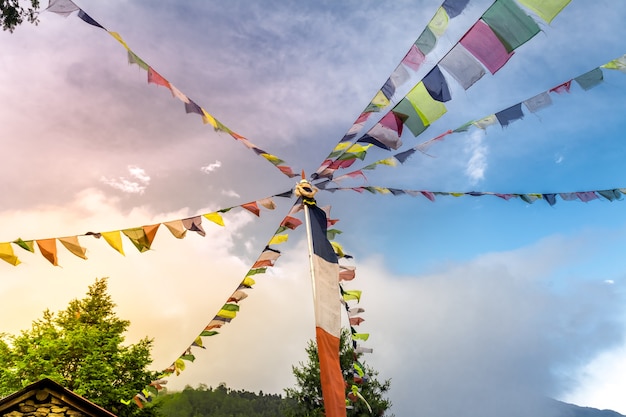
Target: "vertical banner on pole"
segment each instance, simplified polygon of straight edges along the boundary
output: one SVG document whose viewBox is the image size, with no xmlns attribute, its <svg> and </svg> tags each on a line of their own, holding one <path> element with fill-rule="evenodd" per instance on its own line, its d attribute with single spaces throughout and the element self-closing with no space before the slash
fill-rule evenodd
<svg viewBox="0 0 626 417">
<path fill-rule="evenodd" d="M 316 328 L 316 336 L 320 369 L 320 377 L 326 417 L 346 417 L 345 390 L 345 384 L 342 374 L 339 357 L 341 325 L 341 308 L 339 282 L 339 266 L 337 256 L 326 236 L 327 228 L 327 214 L 313 203 L 305 203 L 305 208 L 310 214 L 310 230 L 313 249 L 311 256 L 312 277 L 314 282 L 315 292 L 314 296 Z"/>
</svg>

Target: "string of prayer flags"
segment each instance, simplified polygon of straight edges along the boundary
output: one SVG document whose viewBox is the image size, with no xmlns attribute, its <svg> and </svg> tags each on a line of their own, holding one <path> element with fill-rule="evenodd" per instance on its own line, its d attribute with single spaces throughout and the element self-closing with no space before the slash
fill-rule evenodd
<svg viewBox="0 0 626 417">
<path fill-rule="evenodd" d="M 253 144 L 243 136 L 238 134 L 227 127 L 177 88 L 161 74 L 143 60 L 135 53 L 131 49 L 118 33 L 109 31 L 70 0 L 51 0 L 46 10 L 66 17 L 74 11 L 78 11 L 77 16 L 86 23 L 104 30 L 114 38 L 127 50 L 128 62 L 134 64 L 147 71 L 147 83 L 167 88 L 171 92 L 173 97 L 183 102 L 184 108 L 186 113 L 192 113 L 200 115 L 203 123 L 211 125 L 215 131 L 227 133 L 234 139 L 240 142 L 245 146 L 271 163 L 285 175 L 292 178 L 296 176 L 290 166 L 286 165 L 283 160 L 265 151 Z M 388 101 L 381 92 L 383 98 Z"/>
<path fill-rule="evenodd" d="M 580 75 L 505 109 L 477 120 L 468 122 L 452 130 L 449 130 L 438 136 L 422 143 L 406 151 L 401 152 L 390 157 L 373 162 L 359 170 L 347 173 L 333 180 L 335 182 L 345 178 L 354 178 L 362 175 L 362 170 L 366 169 L 370 170 L 374 169 L 379 165 L 396 166 L 396 162 L 402 164 L 417 151 L 423 152 L 433 143 L 441 140 L 446 136 L 453 133 L 465 133 L 472 126 L 485 130 L 487 127 L 498 124 L 504 128 L 513 122 L 523 118 L 522 103 L 530 113 L 535 113 L 553 104 L 550 93 L 561 94 L 571 92 L 572 81 L 576 81 L 583 91 L 587 91 L 600 84 L 604 81 L 604 75 L 602 69 L 608 66 L 614 66 L 622 57 L 626 65 L 626 54 L 624 56 Z M 407 114 L 411 111 L 412 106 L 401 101 L 393 110 L 410 130 L 412 126 L 407 121 Z M 418 120 L 417 111 L 412 116 L 414 121 Z M 326 177 L 332 178 L 332 175 Z"/>
<path fill-rule="evenodd" d="M 434 48 L 437 42 L 437 38 L 443 36 L 448 26 L 449 20 L 460 15 L 468 4 L 470 0 L 445 0 L 436 12 L 427 25 L 381 88 L 340 140 L 338 146 L 343 142 L 349 142 L 354 139 L 364 126 L 371 113 L 379 112 L 389 105 L 398 88 L 407 82 L 410 78 L 407 68 L 415 72 L 420 68 L 426 57 Z M 336 146 L 326 159 L 334 158 L 333 154 L 338 151 Z M 322 165 L 315 174 L 320 174 L 323 170 Z"/>
<path fill-rule="evenodd" d="M 446 108 L 442 103 L 451 99 L 445 78 L 438 67 L 445 69 L 466 91 L 485 74 L 485 68 L 494 74 L 506 64 L 513 55 L 513 51 L 534 37 L 541 30 L 536 22 L 512 0 L 496 0 L 475 23 L 437 64 L 422 81 L 417 84 L 391 111 L 400 117 L 403 122 L 416 137 L 433 122 L 445 114 Z M 425 50 L 434 46 L 427 43 L 437 38 L 437 28 L 443 28 L 446 24 L 447 8 L 442 6 L 418 41 L 423 45 L 423 49 L 414 44 L 405 58 L 407 67 L 417 67 Z M 334 172 L 327 169 L 332 163 L 333 156 L 328 156 L 312 178 L 332 178 Z M 566 2 L 561 2 L 563 6 L 550 9 L 557 14 L 566 6 Z M 349 141 L 355 138 L 357 134 L 352 134 L 343 138 L 340 142 Z M 418 113 L 421 123 L 414 117 L 411 113 Z M 516 119 L 503 118 L 507 124 Z M 336 154 L 338 150 L 336 146 L 331 155 Z M 380 148 L 388 150 L 393 148 L 388 146 Z M 465 7 L 465 3 L 459 3 L 459 7 Z M 414 112 L 409 108 L 408 103 L 414 108 Z M 389 92 L 396 89 L 386 88 Z"/>
<path fill-rule="evenodd" d="M 163 224 L 176 239 L 183 239 L 189 230 L 203 237 L 207 235 L 201 222 L 203 218 L 223 227 L 225 225 L 222 214 L 227 212 L 236 207 L 242 208 L 255 213 L 258 217 L 260 213 L 259 205 L 268 210 L 274 210 L 276 205 L 272 197 L 290 197 L 292 192 L 279 194 L 241 205 L 222 209 L 213 212 L 186 218 L 167 221 L 162 223 L 127 228 L 127 229 L 102 232 L 90 232 L 80 235 L 30 240 L 17 239 L 11 242 L 0 242 L 0 259 L 14 266 L 18 266 L 21 262 L 14 253 L 11 246 L 13 244 L 32 253 L 35 253 L 35 242 L 40 252 L 51 264 L 58 266 L 57 246 L 56 241 L 60 242 L 71 254 L 83 259 L 87 259 L 86 253 L 87 249 L 79 242 L 79 237 L 92 236 L 98 239 L 103 238 L 111 247 L 122 255 L 126 255 L 123 247 L 122 235 L 129 239 L 141 254 L 150 250 L 159 228 Z M 288 229 L 292 230 L 299 226 L 302 222 L 295 217 L 287 216 L 283 221 L 282 227 L 274 238 L 276 244 L 285 242 L 288 236 L 282 232 Z"/>
<path fill-rule="evenodd" d="M 528 203 L 532 203 L 538 200 L 543 200 L 552 206 L 556 204 L 558 196 L 564 201 L 574 201 L 589 202 L 593 200 L 602 199 L 612 202 L 618 200 L 622 200 L 622 196 L 626 194 L 626 188 L 618 188 L 597 190 L 570 192 L 534 193 L 514 193 L 480 192 L 475 191 L 467 192 L 450 192 L 400 189 L 384 187 L 364 186 L 359 187 L 351 187 L 319 188 L 322 190 L 332 192 L 347 190 L 354 191 L 360 193 L 367 191 L 374 194 L 390 194 L 396 196 L 402 195 L 419 196 L 423 196 L 434 203 L 436 196 L 447 196 L 458 197 L 469 196 L 473 197 L 492 196 L 498 197 L 507 201 L 516 198 Z"/>
<path fill-rule="evenodd" d="M 161 372 L 158 380 L 154 381 L 134 396 L 135 403 L 142 408 L 144 402 L 149 401 L 149 395 L 157 395 L 167 383 L 167 378 L 174 374 L 178 376 L 186 368 L 185 361 L 192 362 L 196 359 L 191 348 L 200 348 L 205 349 L 203 337 L 211 337 L 220 333 L 216 331 L 235 319 L 240 311 L 240 302 L 249 296 L 244 290 L 252 288 L 255 282 L 251 276 L 265 273 L 267 268 L 272 266 L 280 255 L 280 251 L 273 249 L 270 245 L 277 240 L 276 236 L 287 236 L 277 231 L 270 239 L 266 246 L 244 278 L 215 315 L 190 344 L 187 348 L 171 365 Z M 287 215 L 280 224 L 291 224 L 289 229 L 293 230 L 303 222 L 294 220 L 299 220 Z M 263 206 L 273 206 L 268 199 L 263 199 Z M 264 267 L 255 266 L 268 260 Z M 125 404 L 131 401 L 122 400 Z M 228 208 L 221 211 L 228 211 Z"/>
</svg>

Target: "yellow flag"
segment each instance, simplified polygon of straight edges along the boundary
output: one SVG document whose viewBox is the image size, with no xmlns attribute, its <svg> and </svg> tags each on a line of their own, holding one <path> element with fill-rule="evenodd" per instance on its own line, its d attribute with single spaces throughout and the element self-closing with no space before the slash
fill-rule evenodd
<svg viewBox="0 0 626 417">
<path fill-rule="evenodd" d="M 83 259 L 87 259 L 86 255 L 86 248 L 82 247 L 79 242 L 77 236 L 69 236 L 71 237 L 66 237 L 58 239 L 66 249 L 76 256 Z"/>
<path fill-rule="evenodd" d="M 346 153 L 357 153 L 366 151 L 372 146 L 374 146 L 372 144 L 362 145 L 356 144 L 351 145 L 346 151 Z"/>
<path fill-rule="evenodd" d="M 121 236 L 119 229 L 118 231 L 104 232 L 101 233 L 102 236 L 109 245 L 123 255 L 125 255 L 124 253 Z"/>
<path fill-rule="evenodd" d="M 563 8 L 569 4 L 571 0 L 518 0 L 521 4 L 529 8 L 545 21 L 549 23 L 560 13 Z"/>
<path fill-rule="evenodd" d="M 334 250 L 337 255 L 338 256 L 342 258 L 346 255 L 345 254 L 342 247 L 339 243 L 332 241 L 330 243 Z"/>
<path fill-rule="evenodd" d="M 255 284 L 255 280 L 250 277 L 246 276 L 248 277 L 243 278 L 245 279 L 241 282 L 241 286 L 242 285 L 246 287 L 251 287 Z"/>
<path fill-rule="evenodd" d="M 383 194 L 390 194 L 391 192 L 388 188 L 375 186 L 376 187 L 373 187 L 378 193 Z"/>
<path fill-rule="evenodd" d="M 130 48 L 128 46 L 118 33 L 116 32 L 109 31 L 108 33 L 118 41 L 126 50 L 130 50 Z"/>
<path fill-rule="evenodd" d="M 389 158 L 377 161 L 376 163 L 381 165 L 385 165 L 394 167 L 397 166 L 398 162 L 394 157 L 391 157 Z"/>
<path fill-rule="evenodd" d="M 411 103 L 423 122 L 424 126 L 428 126 L 447 112 L 447 110 L 444 104 L 433 99 L 428 92 L 423 82 L 419 82 L 406 96 L 407 100 Z"/>
<path fill-rule="evenodd" d="M 270 245 L 280 244 L 285 242 L 288 241 L 288 236 L 287 234 L 284 234 L 280 235 L 274 235 L 270 241 L 269 244 Z"/>
<path fill-rule="evenodd" d="M 382 91 L 379 90 L 375 96 L 372 100 L 371 103 L 379 107 L 383 108 L 389 105 L 390 103 L 389 99 L 384 95 Z"/>
<path fill-rule="evenodd" d="M 441 6 L 437 11 L 435 15 L 429 23 L 428 27 L 435 36 L 439 37 L 443 35 L 448 27 L 449 17 L 447 13 Z"/>
<path fill-rule="evenodd" d="M 0 259 L 4 260 L 12 265 L 16 266 L 21 263 L 18 258 L 18 257 L 14 255 L 13 247 L 12 247 L 10 243 L 6 242 L 7 243 L 0 243 Z"/>
<path fill-rule="evenodd" d="M 203 109 L 201 109 L 203 114 L 202 118 L 204 124 L 210 124 L 215 128 L 217 128 L 218 125 L 216 119 L 211 115 Z"/>
<path fill-rule="evenodd" d="M 212 213 L 208 213 L 203 215 L 206 219 L 215 223 L 221 226 L 225 226 L 225 224 L 222 217 L 220 213 L 214 212 Z"/>
</svg>

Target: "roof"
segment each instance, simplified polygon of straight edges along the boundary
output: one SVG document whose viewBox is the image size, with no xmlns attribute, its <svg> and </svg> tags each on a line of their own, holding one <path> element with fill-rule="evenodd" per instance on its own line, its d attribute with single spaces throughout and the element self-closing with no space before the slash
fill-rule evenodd
<svg viewBox="0 0 626 417">
<path fill-rule="evenodd" d="M 34 413 L 43 411 L 42 408 L 46 408 L 51 415 L 75 417 L 87 416 L 94 417 L 116 417 L 114 414 L 95 404 L 55 382 L 50 379 L 46 378 L 29 385 L 21 390 L 1 399 L 0 400 L 0 415 L 7 416 L 19 416 L 40 415 Z"/>
</svg>

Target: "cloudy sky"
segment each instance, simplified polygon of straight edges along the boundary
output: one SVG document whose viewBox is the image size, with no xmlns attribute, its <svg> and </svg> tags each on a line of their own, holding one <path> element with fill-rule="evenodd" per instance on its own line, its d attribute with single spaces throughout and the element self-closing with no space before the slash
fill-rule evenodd
<svg viewBox="0 0 626 417">
<path fill-rule="evenodd" d="M 345 287 L 363 290 L 364 322 L 359 330 L 370 333 L 368 363 L 391 381 L 394 414 L 497 416 L 512 409 L 536 415 L 544 396 L 626 413 L 626 307 L 626 222 L 623 201 L 557 201 L 556 206 L 482 196 L 424 198 L 338 191 L 318 193 L 319 205 L 330 205 L 342 233 L 338 239 L 357 265 L 357 278 Z M 146 71 L 128 63 L 125 49 L 105 32 L 72 15 L 66 18 L 46 11 L 38 26 L 24 25 L 12 33 L 0 33 L 0 175 L 0 242 L 80 235 L 88 231 L 110 231 L 180 219 L 268 197 L 291 189 L 295 182 L 224 133 L 216 133 L 162 87 L 147 83 Z M 118 32 L 137 55 L 222 123 L 300 171 L 314 172 L 394 70 L 439 7 L 440 1 L 321 1 L 314 4 L 292 1 L 113 1 L 77 5 L 110 31 Z M 206 238 L 193 233 L 178 241 L 164 228 L 158 232 L 151 251 L 141 254 L 126 240 L 123 257 L 102 241 L 81 236 L 89 260 L 81 260 L 59 246 L 59 267 L 52 266 L 39 254 L 15 249 L 23 264 L 0 263 L 0 332 L 19 333 L 47 308 L 56 311 L 83 294 L 96 277 L 107 277 L 120 316 L 132 321 L 128 342 L 147 336 L 154 338 L 154 369 L 166 368 L 208 323 L 254 262 L 294 201 L 278 198 L 275 211 L 262 209 L 260 218 L 238 209 L 224 215 L 226 228 L 205 222 Z M 626 76 L 622 72 L 603 70 L 604 82 L 587 92 L 574 83 L 569 94 L 550 94 L 554 105 L 505 127 L 496 126 L 450 135 L 397 168 L 382 166 L 366 173 L 369 185 L 443 192 L 554 193 L 626 188 L 623 172 Z M 236 319 L 217 336 L 207 339 L 194 364 L 169 382 L 172 388 L 224 382 L 234 388 L 277 393 L 292 385 L 291 366 L 304 359 L 304 346 L 315 335 L 304 229 L 292 232 L 275 267 L 259 279 Z M 416 139 L 406 131 L 400 151 L 546 91 L 626 53 L 626 4 L 605 0 L 590 2 L 575 0 L 549 25 L 540 21 L 542 32 L 520 48 L 501 70 L 482 79 L 466 92 L 448 76 L 452 96 L 447 113 Z M 473 0 L 463 14 L 455 19 L 412 81 L 416 82 L 440 60 L 492 2 Z M 373 148 L 362 165 L 390 156 L 388 152 Z M 364 185 L 363 179 L 338 184 L 342 186 Z"/>
</svg>

